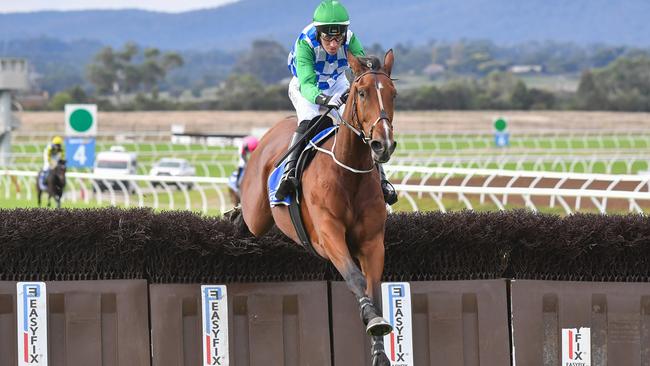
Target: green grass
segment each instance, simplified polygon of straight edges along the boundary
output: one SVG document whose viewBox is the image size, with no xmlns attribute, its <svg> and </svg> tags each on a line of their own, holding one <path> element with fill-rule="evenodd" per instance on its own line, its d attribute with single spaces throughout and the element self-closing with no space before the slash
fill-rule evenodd
<svg viewBox="0 0 650 366">
<path fill-rule="evenodd" d="M 11 186 L 9 198 L 5 196 L 4 185 L 0 191 L 0 208 L 33 208 L 38 207 L 37 199 L 35 189 L 31 188 L 31 199 L 27 199 L 27 193 L 22 185 L 20 195 L 16 195 L 16 190 L 14 185 Z M 73 202 L 72 199 L 65 199 L 62 203 L 62 208 L 96 208 L 110 206 L 110 192 L 105 190 L 102 194 L 103 198 L 103 202 L 97 202 L 97 196 L 91 196 L 88 204 L 79 196 L 77 202 Z M 208 205 L 207 210 L 207 215 L 217 215 L 221 214 L 220 207 L 220 201 L 217 195 L 212 188 L 206 189 L 206 193 Z M 190 202 L 190 210 L 198 212 L 202 212 L 202 204 L 200 192 L 194 188 L 188 191 Z M 174 202 L 174 209 L 186 209 L 185 198 L 183 192 L 174 187 L 170 187 L 172 198 Z M 159 188 L 158 193 L 158 211 L 167 210 L 171 209 L 170 204 L 171 201 L 167 192 Z M 154 207 L 154 194 L 143 193 L 143 205 L 146 207 Z M 118 188 L 115 192 L 116 204 L 117 207 L 126 207 L 123 194 Z M 130 203 L 129 207 L 137 207 L 139 203 L 137 194 L 128 195 Z M 222 192 L 227 202 L 225 207 L 229 208 L 232 206 L 229 202 L 229 196 L 224 186 Z M 43 193 L 42 198 L 42 206 L 47 206 L 47 194 Z M 91 187 L 86 187 L 86 192 L 92 191 Z M 52 207 L 55 203 L 52 199 Z M 69 188 L 66 192 L 70 192 Z"/>
<path fill-rule="evenodd" d="M 608 174 L 635 174 L 642 171 L 646 171 L 650 170 L 650 161 L 645 159 L 629 160 L 622 158 L 609 165 L 604 161 L 596 161 L 590 166 L 584 162 L 580 161 L 571 161 L 567 160 L 555 162 L 547 160 L 540 163 L 533 161 L 529 161 L 519 164 L 515 161 L 502 164 L 492 162 L 485 164 L 466 162 L 455 164 L 450 162 L 441 164 L 433 162 L 427 164 L 421 163 L 417 166 L 442 167 L 471 168 L 537 171 L 568 172 L 581 173 Z M 196 176 L 223 177 L 228 177 L 236 168 L 236 162 L 232 161 L 223 161 L 221 162 L 196 160 L 192 163 L 196 170 Z M 138 174 L 148 175 L 154 161 L 141 162 L 138 167 Z M 40 164 L 35 163 L 30 166 L 25 167 L 20 170 L 36 170 L 40 168 Z M 68 171 L 90 172 L 90 169 L 71 169 Z M 394 160 L 392 164 L 400 164 L 400 162 Z M 395 173 L 394 178 L 403 176 Z M 628 164 L 631 164 L 631 168 L 628 173 Z M 414 174 L 413 177 L 419 177 L 421 174 Z"/>
<path fill-rule="evenodd" d="M 163 157 L 181 157 L 190 161 L 195 167 L 198 176 L 206 176 L 221 177 L 230 175 L 237 165 L 237 150 L 233 147 L 205 147 L 199 144 L 183 145 L 171 145 L 164 143 L 127 143 L 121 144 L 127 151 L 138 152 L 138 174 L 147 174 L 155 162 Z M 415 135 L 399 135 L 396 140 L 402 140 L 394 157 L 413 155 L 432 158 L 431 151 L 438 157 L 450 157 L 470 152 L 477 149 L 483 149 L 480 154 L 484 157 L 507 155 L 508 149 L 493 148 L 491 139 L 446 138 L 431 140 L 432 136 L 422 135 L 418 141 Z M 581 140 L 561 137 L 553 139 L 527 140 L 513 141 L 513 149 L 528 149 L 530 157 L 536 154 L 554 155 L 566 155 L 567 151 L 556 151 L 556 149 L 575 149 L 571 154 L 576 156 L 580 155 L 580 150 L 614 149 L 635 154 L 639 149 L 647 149 L 650 145 L 650 137 L 637 136 L 630 141 L 623 139 L 616 143 L 610 138 Z M 584 163 L 567 161 L 553 162 L 546 158 L 544 163 L 527 162 L 518 166 L 515 162 L 506 164 L 503 168 L 508 169 L 543 170 L 560 172 L 564 171 L 621 174 L 650 170 L 647 160 L 634 160 L 629 172 L 625 159 L 621 156 L 620 161 L 613 163 L 609 172 L 605 162 L 597 162 L 588 168 Z M 13 162 L 24 169 L 35 170 L 41 166 L 41 152 L 44 147 L 30 144 L 12 145 L 12 151 L 33 154 L 29 156 L 16 157 Z M 99 144 L 96 151 L 107 151 L 112 144 Z M 478 167 L 478 164 L 462 163 L 454 166 L 471 168 Z M 499 164 L 491 163 L 484 167 L 491 169 L 499 168 Z"/>
<path fill-rule="evenodd" d="M 186 158 L 195 166 L 198 176 L 226 177 L 237 168 L 237 149 L 233 147 L 207 147 L 198 144 L 182 145 L 170 145 L 166 143 L 124 143 L 120 144 L 128 151 L 138 153 L 138 174 L 146 175 L 156 161 L 163 157 L 176 156 Z M 450 137 L 427 135 L 410 135 L 404 134 L 395 137 L 401 143 L 395 157 L 416 155 L 423 158 L 450 157 L 469 153 L 473 150 L 482 149 L 481 157 L 508 155 L 508 150 L 492 148 L 492 138 L 483 136 Z M 639 135 L 616 141 L 612 136 L 592 137 L 584 139 L 567 136 L 542 138 L 536 140 L 524 138 L 512 140 L 512 148 L 529 150 L 529 156 L 540 155 L 567 155 L 566 151 L 560 150 L 574 149 L 572 155 L 579 156 L 582 150 L 596 150 L 603 149 L 618 150 L 622 152 L 635 153 L 642 149 L 650 149 L 650 136 Z M 608 168 L 606 161 L 597 161 L 590 166 L 583 163 L 567 160 L 553 161 L 547 156 L 544 161 L 540 163 L 529 161 L 519 164 L 515 161 L 505 164 L 490 163 L 482 166 L 477 163 L 444 164 L 430 163 L 430 166 L 519 170 L 537 170 L 561 172 L 565 171 L 616 174 L 628 174 L 628 164 L 631 164 L 631 173 L 650 170 L 650 161 L 643 159 L 631 160 L 621 157 Z M 36 170 L 41 166 L 41 152 L 45 145 L 21 144 L 12 146 L 12 151 L 33 154 L 35 156 L 15 158 L 15 162 L 21 164 L 32 164 L 23 169 Z M 0 186 L 0 208 L 36 207 L 35 197 L 30 201 L 26 200 L 24 191 L 21 198 L 16 198 L 13 188 L 9 199 L 4 197 L 4 187 Z M 437 204 L 431 199 L 418 199 L 417 204 L 422 210 L 438 210 Z M 480 211 L 498 209 L 494 204 L 486 203 L 472 202 L 473 208 Z M 65 202 L 64 207 L 97 207 L 106 205 L 92 201 L 88 204 Z M 194 204 L 191 209 L 200 211 L 200 196 L 197 190 L 191 190 L 190 196 Z M 450 210 L 462 209 L 466 207 L 459 201 L 445 199 L 445 206 Z M 174 191 L 172 195 L 176 204 L 175 208 L 184 207 L 184 197 L 181 191 Z M 210 202 L 209 214 L 219 214 L 217 195 Z M 159 206 L 162 210 L 168 207 L 169 198 L 164 193 L 159 195 Z M 394 207 L 398 211 L 411 209 L 407 200 L 403 199 Z M 147 193 L 144 198 L 144 205 L 153 206 L 153 195 Z M 106 151 L 114 144 L 99 143 L 96 151 Z M 562 209 L 557 207 L 553 209 L 539 207 L 543 212 L 564 213 Z M 401 173 L 391 175 L 392 182 L 399 182 L 405 175 Z M 137 204 L 137 195 L 130 196 L 131 205 Z M 411 180 L 421 179 L 422 175 L 413 174 Z M 585 152 L 584 156 L 590 156 L 592 152 Z"/>
<path fill-rule="evenodd" d="M 24 197 L 20 199 L 15 198 L 5 199 L 0 200 L 0 208 L 12 209 L 15 208 L 33 208 L 38 207 L 35 200 L 28 201 Z M 432 198 L 428 198 L 417 199 L 415 194 L 412 194 L 420 211 L 439 211 L 439 207 Z M 473 210 L 481 212 L 498 210 L 497 206 L 488 199 L 482 205 L 478 199 L 471 198 L 470 201 Z M 64 201 L 61 208 L 97 208 L 110 206 L 110 203 L 98 204 L 92 200 L 88 205 L 82 202 L 74 203 L 70 201 Z M 450 198 L 444 198 L 442 201 L 447 211 L 457 211 L 467 209 L 466 205 L 462 202 L 458 200 Z M 400 197 L 399 201 L 392 207 L 393 212 L 412 212 L 411 204 L 404 197 Z M 561 215 L 566 215 L 564 209 L 558 204 L 553 208 L 541 205 L 537 205 L 538 212 Z M 161 195 L 160 205 L 157 212 L 169 210 L 167 203 L 168 199 Z M 182 203 L 182 198 L 179 194 L 175 194 L 176 202 L 175 209 L 185 210 L 185 206 Z M 206 215 L 215 216 L 222 215 L 218 207 L 210 206 Z M 505 209 L 518 209 L 525 208 L 525 206 L 507 204 Z M 595 208 L 581 208 L 580 212 L 599 213 Z M 145 207 L 153 207 L 151 196 L 145 200 Z M 130 207 L 137 207 L 137 202 L 136 196 L 131 196 L 132 201 Z M 609 214 L 624 214 L 629 213 L 625 210 L 618 211 L 608 211 Z M 203 211 L 195 204 L 190 210 L 199 213 Z M 126 207 L 124 204 L 118 203 L 115 207 Z M 46 196 L 43 197 L 45 203 Z"/>
<path fill-rule="evenodd" d="M 623 150 L 640 149 L 650 149 L 650 134 L 643 135 L 619 135 L 615 139 L 615 135 L 591 136 L 583 139 L 569 136 L 539 137 L 532 138 L 512 135 L 510 144 L 511 148 L 539 149 L 543 150 L 552 149 L 619 149 Z M 473 149 L 485 149 L 494 147 L 493 137 L 488 135 L 477 136 L 454 136 L 399 134 L 394 137 L 399 142 L 398 151 L 423 150 L 444 150 L 455 151 Z M 145 153 L 157 153 L 162 154 L 175 152 L 180 153 L 214 154 L 223 155 L 236 154 L 237 149 L 231 146 L 225 147 L 211 147 L 198 144 L 185 145 L 181 144 L 171 145 L 167 143 L 97 143 L 97 152 L 108 151 L 112 145 L 122 145 L 128 152 Z M 23 153 L 40 154 L 45 147 L 45 143 L 39 144 L 30 144 L 21 143 L 12 145 L 12 153 Z"/>
<path fill-rule="evenodd" d="M 596 137 L 590 137 L 586 139 L 566 137 L 523 138 L 511 137 L 510 148 L 537 150 L 555 150 L 587 150 L 610 149 L 624 150 L 639 149 L 650 149 L 650 135 L 646 136 L 642 135 L 616 139 L 612 136 Z M 434 138 L 430 136 L 410 137 L 396 136 L 395 139 L 398 143 L 398 151 L 424 150 L 441 151 L 457 151 L 495 148 L 493 137 L 472 137 Z"/>
</svg>

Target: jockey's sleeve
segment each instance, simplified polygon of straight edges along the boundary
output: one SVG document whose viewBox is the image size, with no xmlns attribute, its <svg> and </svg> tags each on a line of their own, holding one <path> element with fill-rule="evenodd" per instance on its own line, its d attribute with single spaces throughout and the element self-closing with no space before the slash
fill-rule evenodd
<svg viewBox="0 0 650 366">
<path fill-rule="evenodd" d="M 300 86 L 300 91 L 303 97 L 312 103 L 315 103 L 315 99 L 320 93 L 320 92 L 317 86 L 317 76 L 314 67 L 314 62 L 315 54 L 313 49 L 309 45 L 306 40 L 300 40 L 297 45 L 296 52 L 296 58 L 295 62 L 296 66 L 296 72 Z"/>
<path fill-rule="evenodd" d="M 300 86 L 300 91 L 303 97 L 312 103 L 316 103 L 316 97 L 321 93 L 317 85 L 317 76 L 314 67 L 315 54 L 313 48 L 308 44 L 306 40 L 300 40 L 297 45 L 296 52 L 296 71 Z M 361 44 L 357 37 L 353 34 L 349 44 L 349 51 L 355 56 L 365 56 L 365 53 Z"/>
<path fill-rule="evenodd" d="M 44 158 L 45 162 L 49 164 L 50 159 L 51 161 L 52 155 L 52 149 L 51 145 L 47 145 L 47 146 L 44 153 Z"/>
</svg>

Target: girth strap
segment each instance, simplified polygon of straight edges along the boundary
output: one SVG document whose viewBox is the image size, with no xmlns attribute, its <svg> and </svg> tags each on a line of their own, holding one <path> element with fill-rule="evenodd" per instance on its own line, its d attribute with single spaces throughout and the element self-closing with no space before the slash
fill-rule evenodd
<svg viewBox="0 0 650 366">
<path fill-rule="evenodd" d="M 297 233 L 299 239 L 303 247 L 311 254 L 319 258 L 324 260 L 324 258 L 317 253 L 314 247 L 304 226 L 303 220 L 301 215 L 300 206 L 297 197 L 299 197 L 299 186 L 295 192 L 295 197 L 291 201 L 289 205 L 289 212 L 291 220 Z"/>
</svg>

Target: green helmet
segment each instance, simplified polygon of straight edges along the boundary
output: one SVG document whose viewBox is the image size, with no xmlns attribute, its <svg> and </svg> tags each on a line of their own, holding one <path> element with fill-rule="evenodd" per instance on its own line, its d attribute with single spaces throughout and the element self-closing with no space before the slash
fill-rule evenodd
<svg viewBox="0 0 650 366">
<path fill-rule="evenodd" d="M 350 23 L 348 13 L 345 7 L 337 0 L 323 0 L 316 9 L 313 16 L 313 21 L 319 33 L 326 33 L 324 34 L 335 36 L 343 34 L 343 35 L 347 32 L 347 28 Z"/>
</svg>

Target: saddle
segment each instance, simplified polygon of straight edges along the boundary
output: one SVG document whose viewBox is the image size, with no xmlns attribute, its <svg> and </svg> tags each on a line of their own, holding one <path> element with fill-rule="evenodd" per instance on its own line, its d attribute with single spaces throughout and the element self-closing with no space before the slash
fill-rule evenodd
<svg viewBox="0 0 650 366">
<path fill-rule="evenodd" d="M 51 175 L 51 170 L 48 170 L 46 175 L 46 170 L 40 170 L 38 176 L 38 181 L 39 187 L 41 191 L 47 191 L 47 179 L 49 175 L 50 173 Z"/>
<path fill-rule="evenodd" d="M 296 164 L 296 178 L 298 181 L 298 189 L 299 189 L 303 173 L 315 155 L 316 151 L 313 146 L 321 146 L 329 137 L 333 135 L 338 128 L 330 124 L 323 127 L 323 129 L 310 138 L 308 138 L 308 142 L 300 155 Z M 279 205 L 289 206 L 294 199 L 294 197 L 299 197 L 299 194 L 292 194 L 288 196 L 283 200 L 279 200 L 274 196 L 280 183 L 284 170 L 287 159 L 285 159 L 273 170 L 268 179 L 269 196 L 269 200 L 272 207 Z"/>
<path fill-rule="evenodd" d="M 304 225 L 300 210 L 300 196 L 302 175 L 317 152 L 314 146 L 320 146 L 332 136 L 333 136 L 339 127 L 333 125 L 331 119 L 329 122 L 320 127 L 319 131 L 315 131 L 315 136 L 311 137 L 307 136 L 308 142 L 300 155 L 296 164 L 296 177 L 298 181 L 296 191 L 282 200 L 276 199 L 275 194 L 280 183 L 286 162 L 286 159 L 277 167 L 273 171 L 269 176 L 268 183 L 269 200 L 272 207 L 280 205 L 288 206 L 291 219 L 295 229 L 302 244 L 310 253 L 317 257 L 321 258 L 315 250 L 304 227 Z"/>
<path fill-rule="evenodd" d="M 240 191 L 239 193 L 240 187 L 240 183 L 241 179 L 243 176 L 243 171 L 240 176 L 239 172 L 238 174 L 238 170 L 234 170 L 228 178 L 228 182 L 227 184 L 229 188 L 231 188 L 239 197 Z"/>
</svg>

